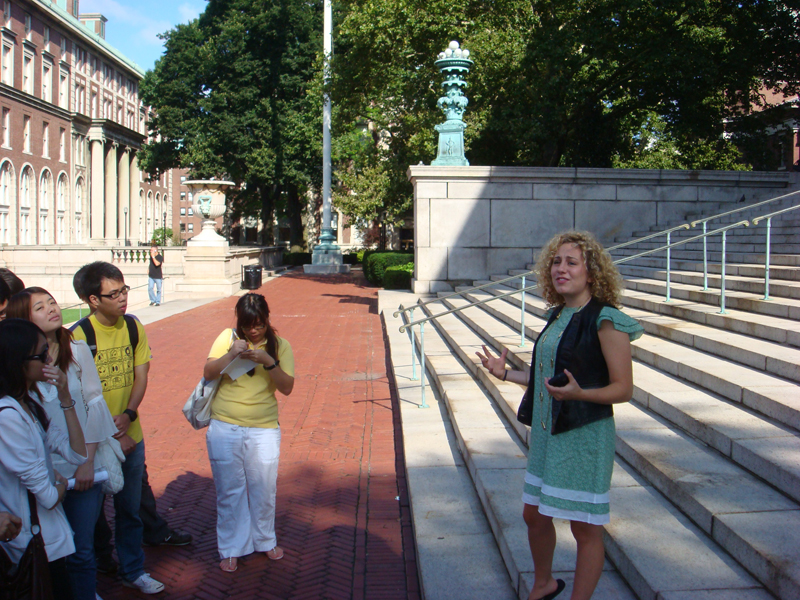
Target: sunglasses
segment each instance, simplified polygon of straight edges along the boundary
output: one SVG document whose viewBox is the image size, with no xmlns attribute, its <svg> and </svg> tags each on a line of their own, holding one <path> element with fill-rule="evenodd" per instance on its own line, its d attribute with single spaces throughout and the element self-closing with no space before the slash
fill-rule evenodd
<svg viewBox="0 0 800 600">
<path fill-rule="evenodd" d="M 49 346 L 45 345 L 44 349 L 41 353 L 34 355 L 29 356 L 25 358 L 25 361 L 37 360 L 45 364 L 49 363 Z"/>
</svg>

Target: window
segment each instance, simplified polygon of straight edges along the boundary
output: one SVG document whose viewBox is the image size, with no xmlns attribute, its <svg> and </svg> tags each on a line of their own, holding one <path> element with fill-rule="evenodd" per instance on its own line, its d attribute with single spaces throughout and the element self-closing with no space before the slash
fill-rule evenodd
<svg viewBox="0 0 800 600">
<path fill-rule="evenodd" d="M 59 144 L 60 142 L 59 153 L 59 159 L 62 163 L 66 161 L 66 131 L 63 127 L 60 130 Z"/>
<path fill-rule="evenodd" d="M 188 197 L 188 201 L 189 203 L 193 203 L 193 193 L 189 192 Z"/>
<path fill-rule="evenodd" d="M 33 95 L 33 84 L 34 80 L 33 73 L 34 58 L 32 54 L 26 51 L 24 54 L 23 63 L 23 68 L 22 91 L 31 95 Z"/>
<path fill-rule="evenodd" d="M 190 207 L 188 209 L 188 216 L 193 216 L 193 209 L 194 208 Z"/>
<path fill-rule="evenodd" d="M 49 51 L 50 37 L 50 27 L 48 26 L 44 26 L 43 38 L 44 48 Z"/>
<path fill-rule="evenodd" d="M 10 109 L 6 108 L 2 108 L 2 125 L 3 129 L 2 136 L 2 146 L 6 148 L 10 148 Z"/>
<path fill-rule="evenodd" d="M 61 61 L 66 59 L 67 46 L 67 42 L 66 38 L 62 36 L 60 42 L 60 57 Z"/>
<path fill-rule="evenodd" d="M 90 104 L 91 116 L 93 118 L 97 118 L 97 94 L 95 91 L 91 91 L 91 100 Z"/>
<path fill-rule="evenodd" d="M 9 219 L 9 214 L 12 198 L 12 177 L 10 163 L 7 161 L 0 165 L 0 243 L 10 243 Z"/>
<path fill-rule="evenodd" d="M 186 201 L 186 193 L 184 192 L 180 192 L 180 201 L 182 202 Z"/>
<path fill-rule="evenodd" d="M 23 117 L 23 152 L 30 153 L 30 129 L 31 117 L 27 115 Z"/>
<path fill-rule="evenodd" d="M 44 171 L 40 181 L 39 208 L 39 244 L 45 244 L 49 243 L 48 213 L 50 208 L 52 183 L 49 171 Z"/>
<path fill-rule="evenodd" d="M 186 176 L 184 175 L 183 174 L 180 178 L 181 183 L 184 183 L 186 180 Z"/>
<path fill-rule="evenodd" d="M 13 83 L 14 49 L 13 42 L 4 39 L 2 47 L 2 82 L 12 87 Z"/>
<path fill-rule="evenodd" d="M 53 66 L 51 62 L 47 60 L 43 60 L 42 65 L 42 99 L 47 102 L 52 102 L 52 78 Z"/>
<path fill-rule="evenodd" d="M 182 223 L 180 223 L 180 233 L 185 233 L 186 231 L 186 224 Z"/>
<path fill-rule="evenodd" d="M 42 145 L 43 143 L 42 156 L 45 158 L 49 158 L 49 125 L 47 122 L 43 122 Z"/>
<path fill-rule="evenodd" d="M 75 193 L 75 243 L 82 243 L 82 218 L 81 220 L 82 212 L 83 188 L 83 180 L 78 180 Z M 61 239 L 64 240 L 58 243 L 66 243 L 65 233 L 63 233 Z"/>
<path fill-rule="evenodd" d="M 66 212 L 66 199 L 67 181 L 65 176 L 62 174 L 58 181 L 56 194 L 57 222 L 57 238 L 56 243 L 66 243 L 65 210 Z"/>
<path fill-rule="evenodd" d="M 5 27 L 9 27 L 10 29 L 11 23 L 11 0 L 4 0 L 4 8 L 3 17 L 4 21 L 3 22 Z"/>
<path fill-rule="evenodd" d="M 63 109 L 67 110 L 69 109 L 68 102 L 68 72 L 61 70 L 59 77 L 59 107 Z"/>
<path fill-rule="evenodd" d="M 24 19 L 24 28 L 26 39 L 30 40 L 32 28 L 32 18 L 30 14 L 26 13 Z"/>
<path fill-rule="evenodd" d="M 75 89 L 75 112 L 85 114 L 85 85 L 76 82 Z"/>
<path fill-rule="evenodd" d="M 193 223 L 189 223 L 188 226 L 188 230 L 189 232 L 193 232 L 194 228 L 194 224 Z"/>
<path fill-rule="evenodd" d="M 183 207 L 181 207 L 180 210 L 180 216 L 185 216 L 186 214 L 186 209 Z"/>
<path fill-rule="evenodd" d="M 20 182 L 20 210 L 19 233 L 19 243 L 25 245 L 31 245 L 30 214 L 32 187 L 32 173 L 29 167 L 23 171 Z"/>
</svg>

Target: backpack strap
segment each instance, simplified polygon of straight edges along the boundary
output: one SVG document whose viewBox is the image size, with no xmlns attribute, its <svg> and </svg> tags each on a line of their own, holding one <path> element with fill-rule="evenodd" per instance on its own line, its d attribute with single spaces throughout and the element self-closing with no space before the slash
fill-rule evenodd
<svg viewBox="0 0 800 600">
<path fill-rule="evenodd" d="M 77 327 L 83 331 L 86 342 L 92 354 L 92 358 L 96 358 L 97 352 L 97 345 L 96 334 L 89 318 L 85 318 L 78 322 Z"/>
<path fill-rule="evenodd" d="M 89 318 L 85 318 L 78 322 L 77 327 L 83 331 L 88 346 L 94 359 L 97 354 L 97 345 L 96 334 Z M 123 316 L 128 330 L 129 338 L 133 353 L 135 354 L 139 339 L 139 334 L 136 320 L 132 315 L 125 314 Z"/>
</svg>

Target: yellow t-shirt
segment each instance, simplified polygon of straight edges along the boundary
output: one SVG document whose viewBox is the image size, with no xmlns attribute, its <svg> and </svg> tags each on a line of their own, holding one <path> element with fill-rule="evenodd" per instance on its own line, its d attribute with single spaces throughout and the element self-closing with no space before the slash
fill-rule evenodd
<svg viewBox="0 0 800 600">
<path fill-rule="evenodd" d="M 276 386 L 267 370 L 262 365 L 258 365 L 253 376 L 245 374 L 233 381 L 227 374 L 223 375 L 218 391 L 212 403 L 212 418 L 232 424 L 249 427 L 278 428 L 278 407 L 275 395 Z M 278 359 L 282 370 L 290 376 L 294 376 L 294 361 L 291 346 L 286 340 L 278 337 Z M 231 329 L 225 329 L 215 341 L 209 353 L 208 359 L 216 359 L 226 355 L 231 345 Z M 258 347 L 265 348 L 267 342 L 262 342 Z M 252 343 L 247 346 L 252 349 Z"/>
<path fill-rule="evenodd" d="M 89 319 L 94 329 L 97 343 L 97 351 L 95 362 L 103 389 L 103 395 L 112 416 L 120 415 L 127 408 L 134 381 L 134 367 L 148 363 L 151 357 L 147 336 L 142 324 L 136 320 L 139 337 L 135 355 L 131 346 L 128 328 L 123 317 L 119 318 L 115 325 L 108 327 L 101 324 L 93 314 Z M 140 418 L 130 425 L 127 433 L 137 443 L 143 441 L 143 435 Z M 74 339 L 86 340 L 83 330 L 78 326 L 73 332 Z"/>
</svg>

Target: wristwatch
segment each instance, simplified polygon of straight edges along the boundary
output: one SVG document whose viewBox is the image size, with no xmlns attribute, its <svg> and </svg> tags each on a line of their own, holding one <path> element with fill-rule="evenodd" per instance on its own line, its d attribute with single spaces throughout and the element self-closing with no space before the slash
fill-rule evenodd
<svg viewBox="0 0 800 600">
<path fill-rule="evenodd" d="M 125 409 L 122 414 L 126 414 L 129 418 L 131 423 L 135 422 L 137 420 L 138 416 L 137 412 L 131 409 Z"/>
<path fill-rule="evenodd" d="M 278 361 L 277 359 L 274 364 L 270 366 L 264 366 L 265 370 L 271 370 L 277 367 L 280 363 L 279 359 Z"/>
</svg>

